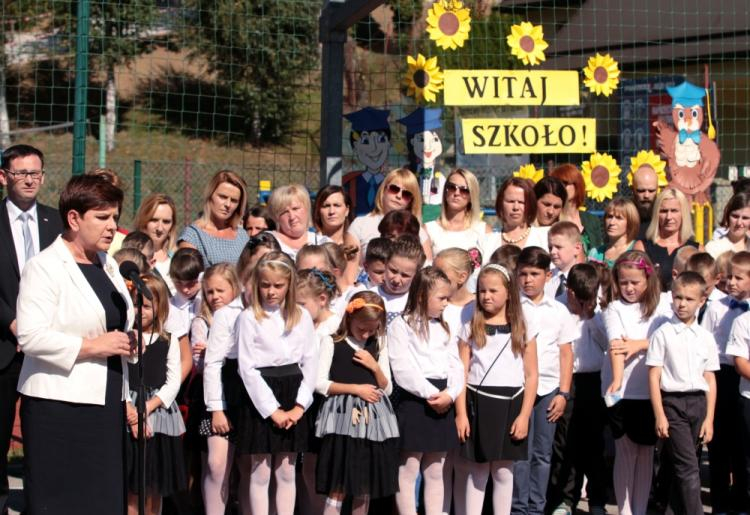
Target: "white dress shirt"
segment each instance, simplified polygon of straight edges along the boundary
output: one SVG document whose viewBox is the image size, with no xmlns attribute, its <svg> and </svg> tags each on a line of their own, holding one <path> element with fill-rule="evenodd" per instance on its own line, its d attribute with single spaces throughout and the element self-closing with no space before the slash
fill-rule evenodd
<svg viewBox="0 0 750 515">
<path fill-rule="evenodd" d="M 201 296 L 200 291 L 193 299 L 188 299 L 178 292 L 170 299 L 169 306 L 169 312 L 165 326 L 165 330 L 171 334 L 175 334 L 179 337 L 185 336 L 189 333 L 192 321 L 199 313 L 201 302 Z"/>
<path fill-rule="evenodd" d="M 434 319 L 428 323 L 428 336 L 427 340 L 409 325 L 403 316 L 399 316 L 388 326 L 388 341 L 391 370 L 395 381 L 400 387 L 418 397 L 426 399 L 440 392 L 428 379 L 447 379 L 447 392 L 454 401 L 464 388 L 464 369 L 458 353 L 458 347 L 448 332 Z"/>
<path fill-rule="evenodd" d="M 386 291 L 382 286 L 374 286 L 369 291 L 376 293 L 383 299 L 385 307 L 387 322 L 388 325 L 399 315 L 405 310 L 408 297 L 408 291 L 401 294 L 392 294 Z"/>
<path fill-rule="evenodd" d="M 301 309 L 300 321 L 288 332 L 285 328 L 285 322 L 279 308 L 265 311 L 266 316 L 257 321 L 251 308 L 242 312 L 237 319 L 238 364 L 239 372 L 249 396 L 255 407 L 263 418 L 267 418 L 279 408 L 280 404 L 258 369 L 264 367 L 275 367 L 298 363 L 303 376 L 295 401 L 306 410 L 312 403 L 317 375 L 317 338 L 310 338 L 315 332 L 314 324 L 307 310 Z"/>
<path fill-rule="evenodd" d="M 459 338 L 459 334 L 464 326 L 465 325 L 470 322 L 473 316 L 476 302 L 473 300 L 462 306 L 449 303 L 443 311 L 443 319 L 448 326 L 451 337 L 454 341 Z"/>
<path fill-rule="evenodd" d="M 626 303 L 620 300 L 613 301 L 602 313 L 603 318 L 609 342 L 627 337 L 633 340 L 647 340 L 661 325 L 672 317 L 671 294 L 663 293 L 661 297 L 657 308 L 649 318 L 644 319 L 641 314 L 641 305 L 637 303 Z M 625 364 L 621 390 L 623 398 L 643 400 L 650 398 L 648 382 L 648 370 L 645 364 L 646 351 L 644 350 L 631 357 Z M 612 381 L 612 369 L 608 351 L 602 367 L 602 392 L 606 391 Z"/>
<path fill-rule="evenodd" d="M 704 372 L 719 370 L 719 361 L 715 343 L 712 335 L 695 321 L 689 327 L 675 316 L 670 320 L 661 325 L 652 335 L 649 340 L 649 346 L 646 358 L 646 366 L 653 367 L 662 367 L 661 382 L 660 389 L 665 392 L 684 392 L 701 391 L 708 392 L 709 386 L 704 377 Z"/>
<path fill-rule="evenodd" d="M 727 355 L 733 357 L 739 357 L 747 360 L 750 359 L 750 312 L 746 312 L 735 319 L 730 332 L 729 342 L 726 348 Z M 740 376 L 739 392 L 742 397 L 750 399 L 750 382 L 747 378 Z"/>
<path fill-rule="evenodd" d="M 600 372 L 609 343 L 601 312 L 597 312 L 591 319 L 581 319 L 580 316 L 573 315 L 576 319 L 576 325 L 579 327 L 580 335 L 573 343 L 574 363 L 573 373 L 579 373 Z"/>
<path fill-rule="evenodd" d="M 19 273 L 23 271 L 26 262 L 25 249 L 25 245 L 23 233 L 23 227 L 24 223 L 20 216 L 25 212 L 31 215 L 28 222 L 35 255 L 40 252 L 39 228 L 39 224 L 36 201 L 29 210 L 24 212 L 8 198 L 6 205 L 10 225 L 19 268 Z"/>
<path fill-rule="evenodd" d="M 738 308 L 731 309 L 732 301 L 736 299 L 728 295 L 720 299 L 711 301 L 706 310 L 701 324 L 708 332 L 712 334 L 716 343 L 720 364 L 734 366 L 733 358 L 727 355 L 726 351 L 733 322 L 745 312 Z"/>
<path fill-rule="evenodd" d="M 486 341 L 484 346 L 479 348 L 471 335 L 471 324 L 466 324 L 461 329 L 458 339 L 466 343 L 471 348 L 471 354 L 467 379 L 467 384 L 474 386 L 480 385 L 490 387 L 522 387 L 525 382 L 525 378 L 523 362 L 523 352 L 515 356 L 512 349 L 511 333 L 497 333 L 493 335 L 486 335 Z"/>
<path fill-rule="evenodd" d="M 560 386 L 560 345 L 570 344 L 579 337 L 580 333 L 575 320 L 568 310 L 566 306 L 554 299 L 545 295 L 539 304 L 534 303 L 530 298 L 522 294 L 521 299 L 522 306 L 526 315 L 529 335 L 536 337 L 539 376 L 538 395 L 543 396 L 550 393 Z"/>
<path fill-rule="evenodd" d="M 324 337 L 320 341 L 320 348 L 316 386 L 316 391 L 321 394 L 327 396 L 330 387 L 333 382 L 329 379 L 331 366 L 334 352 L 336 345 L 349 345 L 355 352 L 364 348 L 363 344 L 351 338 L 347 338 L 342 341 L 334 343 L 332 337 L 329 335 Z M 388 351 L 385 338 L 379 342 L 380 348 L 378 359 L 378 365 L 386 378 L 388 383 L 384 391 L 387 396 L 392 392 L 392 385 Z"/>
<path fill-rule="evenodd" d="M 223 411 L 227 408 L 225 400 L 221 375 L 221 370 L 226 359 L 237 359 L 237 343 L 235 333 L 235 324 L 237 318 L 244 308 L 240 297 L 238 297 L 229 304 L 217 310 L 214 314 L 212 324 L 209 332 L 204 361 L 203 379 L 204 383 L 204 401 L 208 411 Z"/>
</svg>

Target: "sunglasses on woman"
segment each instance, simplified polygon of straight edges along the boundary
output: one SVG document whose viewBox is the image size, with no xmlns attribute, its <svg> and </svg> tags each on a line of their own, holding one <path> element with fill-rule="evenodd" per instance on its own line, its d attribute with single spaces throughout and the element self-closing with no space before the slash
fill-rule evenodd
<svg viewBox="0 0 750 515">
<path fill-rule="evenodd" d="M 394 195 L 398 195 L 400 193 L 403 199 L 410 202 L 413 198 L 413 193 L 410 191 L 395 184 L 396 183 L 390 183 L 387 188 L 387 192 Z"/>
<path fill-rule="evenodd" d="M 450 193 L 454 193 L 458 192 L 462 195 L 467 196 L 471 193 L 467 186 L 460 185 L 450 182 L 446 182 L 445 189 Z"/>
</svg>

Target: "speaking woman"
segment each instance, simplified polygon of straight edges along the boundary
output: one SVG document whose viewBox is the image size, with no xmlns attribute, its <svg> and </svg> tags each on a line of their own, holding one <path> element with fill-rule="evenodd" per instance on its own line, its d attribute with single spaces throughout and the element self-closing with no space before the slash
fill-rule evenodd
<svg viewBox="0 0 750 515">
<path fill-rule="evenodd" d="M 17 314 L 18 342 L 25 355 L 18 386 L 22 396 L 21 419 L 24 438 L 25 465 L 24 488 L 27 512 L 64 514 L 99 513 L 122 514 L 125 508 L 123 462 L 123 439 L 125 435 L 124 402 L 128 391 L 127 360 L 133 350 L 127 331 L 132 327 L 133 311 L 126 286 L 119 274 L 117 264 L 107 253 L 115 233 L 124 193 L 104 177 L 85 175 L 72 178 L 61 193 L 59 206 L 64 232 L 54 243 L 27 263 L 20 282 Z"/>
</svg>

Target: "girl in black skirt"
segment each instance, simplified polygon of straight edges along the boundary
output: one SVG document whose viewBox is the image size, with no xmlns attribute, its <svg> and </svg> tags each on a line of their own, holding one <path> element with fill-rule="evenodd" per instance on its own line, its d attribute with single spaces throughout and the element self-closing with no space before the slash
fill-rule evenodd
<svg viewBox="0 0 750 515">
<path fill-rule="evenodd" d="M 167 288 L 161 279 L 152 274 L 145 274 L 141 277 L 153 296 L 153 301 L 144 298 L 142 321 L 144 350 L 143 355 L 143 381 L 145 386 L 147 419 L 145 427 L 146 439 L 146 509 L 148 514 L 157 515 L 161 512 L 161 498 L 187 488 L 187 473 L 184 463 L 181 435 L 186 431 L 183 420 L 175 400 L 180 387 L 181 372 L 179 342 L 163 330 L 169 309 Z M 130 388 L 130 399 L 126 406 L 127 420 L 131 436 L 127 447 L 128 485 L 129 489 L 128 512 L 137 512 L 138 501 L 137 446 L 138 431 L 136 405 L 137 401 L 138 365 L 129 364 Z"/>
<path fill-rule="evenodd" d="M 318 492 L 328 494 L 324 515 L 338 515 L 345 496 L 352 496 L 354 500 L 352 510 L 353 515 L 365 515 L 368 511 L 370 498 L 390 496 L 397 490 L 398 444 L 398 426 L 396 417 L 387 394 L 391 392 L 390 372 L 387 351 L 383 339 L 386 322 L 384 301 L 374 292 L 359 292 L 354 295 L 346 307 L 344 318 L 336 333 L 321 340 L 317 391 L 327 397 L 321 406 L 316 425 L 316 435 L 322 439 L 316 475 Z"/>
<path fill-rule="evenodd" d="M 442 271 L 429 265 L 416 276 L 411 285 L 405 311 L 391 323 L 387 330 L 390 362 L 395 383 L 401 388 L 396 409 L 401 440 L 401 456 L 398 476 L 399 492 L 395 495 L 399 513 L 416 513 L 415 483 L 421 467 L 424 486 L 424 505 L 426 515 L 442 514 L 444 505 L 443 469 L 447 453 L 459 446 L 454 417 L 453 403 L 464 388 L 464 371 L 458 353 L 456 341 L 451 336 L 442 315 L 452 291 L 449 279 Z"/>
<path fill-rule="evenodd" d="M 196 440 L 201 452 L 201 487 L 206 515 L 223 515 L 227 504 L 229 478 L 232 462 L 233 447 L 229 441 L 231 425 L 224 409 L 213 409 L 208 412 L 204 398 L 204 386 L 203 375 L 205 355 L 211 329 L 216 311 L 231 304 L 240 294 L 240 286 L 234 265 L 227 263 L 220 263 L 207 269 L 202 278 L 202 301 L 199 315 L 191 322 L 190 340 L 193 351 L 194 371 L 189 390 L 190 406 L 188 422 L 188 436 Z"/>
<path fill-rule="evenodd" d="M 315 330 L 310 313 L 296 304 L 295 265 L 285 253 L 273 251 L 267 254 L 259 261 L 248 284 L 252 285 L 250 304 L 238 317 L 236 325 L 239 373 L 250 401 L 241 405 L 237 412 L 236 429 L 236 450 L 241 467 L 250 473 L 249 499 L 252 513 L 269 513 L 269 487 L 272 472 L 275 479 L 275 508 L 278 515 L 293 515 L 296 495 L 295 466 L 297 454 L 308 449 L 308 420 L 303 415 L 312 402 L 316 379 L 317 359 L 317 346 L 311 343 L 315 337 Z"/>
<path fill-rule="evenodd" d="M 463 443 L 460 453 L 462 464 L 457 470 L 466 471 L 465 488 L 457 488 L 457 492 L 466 492 L 466 499 L 456 498 L 456 513 L 481 514 L 488 477 L 493 479 L 493 513 L 500 515 L 510 513 L 513 489 L 513 461 L 527 459 L 529 419 L 535 402 L 538 378 L 536 340 L 529 335 L 519 296 L 519 289 L 509 272 L 502 265 L 488 264 L 479 273 L 476 295 L 476 307 L 471 321 L 462 328 L 459 334 L 459 351 L 467 373 L 467 387 L 456 401 L 456 421 L 459 437 Z"/>
</svg>

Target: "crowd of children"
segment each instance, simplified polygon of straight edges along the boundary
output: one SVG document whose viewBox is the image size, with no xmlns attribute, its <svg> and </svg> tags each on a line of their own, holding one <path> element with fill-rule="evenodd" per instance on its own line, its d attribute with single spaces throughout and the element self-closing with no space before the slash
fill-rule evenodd
<svg viewBox="0 0 750 515">
<path fill-rule="evenodd" d="M 743 251 L 717 259 L 696 250 L 676 254 L 671 292 L 662 291 L 659 271 L 644 252 L 627 249 L 609 263 L 584 261 L 580 228 L 563 220 L 549 228 L 547 247 L 504 245 L 484 259 L 475 249 L 443 248 L 429 263 L 417 234 L 371 239 L 353 277 L 348 251 L 333 243 L 304 246 L 292 261 L 269 232 L 253 235 L 236 264 L 219 263 L 205 269 L 199 252 L 182 248 L 172 255 L 168 273 L 154 266 L 154 246 L 135 232 L 127 237 L 115 258 L 136 262 L 154 299 L 144 303 L 143 326 L 147 421 L 149 513 L 160 513 L 161 499 L 189 487 L 200 491 L 206 514 L 223 514 L 234 500 L 242 513 L 340 513 L 343 508 L 364 515 L 376 501 L 379 512 L 474 515 L 489 507 L 496 514 L 572 513 L 585 495 L 591 513 L 604 513 L 610 485 L 621 514 L 645 514 L 652 489 L 656 446 L 660 471 L 669 478 L 673 513 L 703 513 L 698 463 L 704 443 L 709 449 L 711 502 L 716 513 L 747 512 L 750 420 L 750 253 Z M 135 492 L 136 391 L 127 406 L 130 491 Z M 609 474 L 605 439 L 614 440 L 614 466 Z M 178 403 L 189 407 L 185 424 Z"/>
</svg>

